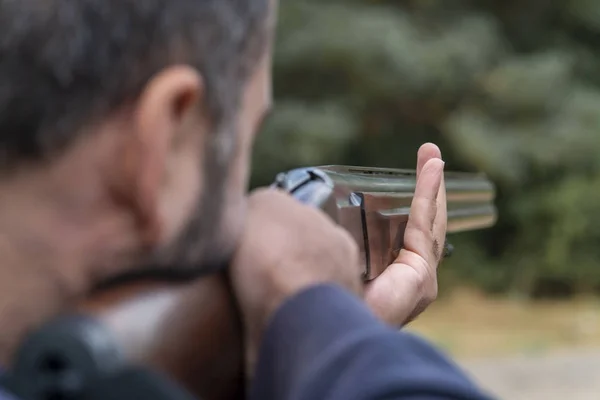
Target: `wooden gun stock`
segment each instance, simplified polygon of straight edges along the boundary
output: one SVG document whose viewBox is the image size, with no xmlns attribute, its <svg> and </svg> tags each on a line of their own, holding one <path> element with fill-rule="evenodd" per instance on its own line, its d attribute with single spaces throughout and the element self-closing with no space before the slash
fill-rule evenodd
<svg viewBox="0 0 600 400">
<path fill-rule="evenodd" d="M 167 374 L 201 399 L 220 400 L 243 398 L 244 392 L 242 329 L 234 299 L 224 275 L 213 275 L 191 283 L 182 284 L 142 281 L 104 291 L 88 299 L 78 307 L 78 312 L 93 316 L 107 327 L 127 361 L 151 366 Z M 336 166 L 297 169 L 279 175 L 274 185 L 289 192 L 300 201 L 321 208 L 352 234 L 361 249 L 365 280 L 373 279 L 387 267 L 402 246 L 404 230 L 416 182 L 415 171 Z M 488 227 L 495 223 L 494 187 L 483 175 L 446 173 L 449 233 Z"/>
</svg>

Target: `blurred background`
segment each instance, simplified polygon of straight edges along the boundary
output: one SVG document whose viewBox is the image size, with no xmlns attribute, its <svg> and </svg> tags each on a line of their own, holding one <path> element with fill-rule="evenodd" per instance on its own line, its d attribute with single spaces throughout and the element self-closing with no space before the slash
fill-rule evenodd
<svg viewBox="0 0 600 400">
<path fill-rule="evenodd" d="M 282 0 L 274 65 L 276 110 L 258 141 L 254 161 L 253 186 L 270 183 L 278 171 L 306 165 L 335 164 L 414 168 L 419 145 L 430 140 L 441 146 L 447 170 L 484 171 L 498 186 L 499 221 L 494 228 L 477 233 L 454 235 L 451 240 L 458 250 L 441 268 L 440 299 L 411 327 L 443 347 L 484 386 L 505 399 L 598 399 L 600 393 L 600 204 L 600 0 Z"/>
</svg>

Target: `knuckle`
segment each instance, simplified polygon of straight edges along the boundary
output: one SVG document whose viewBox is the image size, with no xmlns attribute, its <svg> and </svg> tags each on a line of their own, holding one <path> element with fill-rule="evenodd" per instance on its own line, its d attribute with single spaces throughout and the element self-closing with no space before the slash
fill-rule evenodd
<svg viewBox="0 0 600 400">
<path fill-rule="evenodd" d="M 287 218 L 297 212 L 296 205 L 299 204 L 292 197 L 281 191 L 267 188 L 263 188 L 255 190 L 251 193 L 248 199 L 248 205 L 249 209 L 260 214 L 267 214 L 273 217 L 273 219 Z"/>
<path fill-rule="evenodd" d="M 252 199 L 259 199 L 269 195 L 272 191 L 271 189 L 267 188 L 259 188 L 252 191 L 249 197 Z"/>
<path fill-rule="evenodd" d="M 284 199 L 290 197 L 285 191 L 279 190 L 267 187 L 262 187 L 252 191 L 250 195 L 251 198 L 266 199 L 264 198 L 271 199 Z"/>
<path fill-rule="evenodd" d="M 432 284 L 428 285 L 424 295 L 424 300 L 429 304 L 433 303 L 437 298 L 438 294 L 438 286 L 436 281 L 435 284 Z"/>
<path fill-rule="evenodd" d="M 270 194 L 268 189 L 259 189 L 254 191 L 249 195 L 248 200 L 248 204 L 251 209 L 255 209 L 259 208 L 263 205 L 270 200 Z"/>
<path fill-rule="evenodd" d="M 435 244 L 436 240 L 434 232 L 428 229 L 421 229 L 415 226 L 407 226 L 405 233 L 405 237 L 409 237 L 411 240 L 405 240 L 405 247 L 409 250 L 415 253 L 424 259 L 425 261 L 431 259 L 432 261 L 435 257 Z"/>
<path fill-rule="evenodd" d="M 414 270 L 415 274 L 415 283 L 419 292 L 426 296 L 431 295 L 431 290 L 432 284 L 435 285 L 437 284 L 437 280 L 435 276 L 430 271 L 429 265 L 426 259 L 419 255 L 413 252 L 413 256 L 409 261 L 410 267 Z"/>
</svg>

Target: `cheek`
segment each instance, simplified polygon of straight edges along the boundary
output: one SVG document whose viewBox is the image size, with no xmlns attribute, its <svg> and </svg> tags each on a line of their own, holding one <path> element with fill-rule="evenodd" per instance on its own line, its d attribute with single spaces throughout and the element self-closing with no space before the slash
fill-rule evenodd
<svg viewBox="0 0 600 400">
<path fill-rule="evenodd" d="M 221 226 L 220 230 L 223 234 L 222 241 L 227 241 L 233 246 L 237 245 L 237 241 L 241 234 L 245 221 L 247 202 L 247 191 L 249 174 L 250 168 L 249 164 L 251 148 L 251 141 L 248 137 L 244 138 L 240 138 L 236 150 L 236 154 L 230 165 L 224 196 L 223 202 Z"/>
<path fill-rule="evenodd" d="M 234 161 L 230 166 L 229 178 L 225 190 L 224 208 L 223 211 L 225 220 L 224 223 L 230 228 L 234 225 L 242 223 L 243 217 L 245 215 L 247 191 L 249 176 L 249 162 L 250 148 L 239 148 L 238 153 Z"/>
<path fill-rule="evenodd" d="M 245 188 L 249 173 L 252 147 L 256 136 L 260 130 L 261 126 L 266 115 L 271 106 L 272 100 L 270 58 L 270 53 L 268 50 L 260 60 L 255 72 L 249 80 L 242 97 L 242 105 L 238 124 L 239 128 L 237 156 L 238 165 L 237 167 Z"/>
<path fill-rule="evenodd" d="M 244 197 L 248 188 L 248 183 L 250 174 L 251 160 L 251 154 L 256 130 L 255 115 L 255 110 L 246 106 L 241 114 L 236 132 L 236 140 L 235 149 L 229 167 L 227 190 L 232 202 L 240 201 L 239 197 Z"/>
<path fill-rule="evenodd" d="M 235 159 L 230 168 L 231 181 L 229 182 L 232 187 L 233 192 L 240 196 L 245 196 L 247 190 L 250 175 L 251 151 L 251 145 L 252 141 L 248 138 L 240 141 Z"/>
<path fill-rule="evenodd" d="M 255 137 L 266 110 L 270 107 L 271 98 L 270 83 L 269 53 L 265 53 L 254 74 L 249 80 L 241 99 L 241 109 L 236 122 L 236 147 L 229 168 L 228 181 L 225 187 L 225 198 L 222 217 L 223 230 L 229 238 L 238 238 L 244 225 L 246 210 L 246 202 L 251 160 L 251 153 Z"/>
<path fill-rule="evenodd" d="M 247 203 L 246 202 L 246 196 L 236 196 L 235 199 L 230 199 L 227 203 L 226 207 L 222 211 L 222 219 L 221 223 L 222 225 L 220 231 L 223 232 L 223 239 L 235 246 L 242 232 L 245 223 Z"/>
<path fill-rule="evenodd" d="M 189 154 L 179 154 L 170 160 L 168 168 L 169 178 L 165 180 L 165 187 L 162 193 L 161 199 L 160 210 L 162 230 L 161 241 L 164 243 L 169 243 L 177 237 L 179 232 L 183 230 L 191 217 L 196 211 L 203 185 L 204 184 L 198 162 L 197 154 L 190 151 Z"/>
</svg>

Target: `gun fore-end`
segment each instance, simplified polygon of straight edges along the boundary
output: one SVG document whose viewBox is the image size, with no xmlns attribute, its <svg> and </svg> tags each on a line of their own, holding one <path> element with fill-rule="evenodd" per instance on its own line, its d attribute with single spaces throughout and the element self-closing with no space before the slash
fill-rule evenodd
<svg viewBox="0 0 600 400">
<path fill-rule="evenodd" d="M 409 211 L 416 185 L 416 171 L 410 170 L 356 167 L 332 165 L 297 169 L 278 175 L 274 185 L 288 191 L 302 202 L 320 207 L 332 218 L 349 232 L 359 246 L 361 259 L 364 266 L 364 280 L 371 280 L 377 277 L 395 260 L 403 246 L 404 233 L 408 220 Z M 495 195 L 495 186 L 482 174 L 447 172 L 445 177 L 448 217 L 447 233 L 452 233 L 482 229 L 492 226 L 496 222 L 497 211 L 494 205 Z"/>
</svg>

